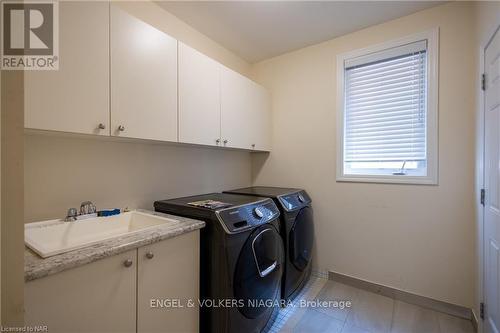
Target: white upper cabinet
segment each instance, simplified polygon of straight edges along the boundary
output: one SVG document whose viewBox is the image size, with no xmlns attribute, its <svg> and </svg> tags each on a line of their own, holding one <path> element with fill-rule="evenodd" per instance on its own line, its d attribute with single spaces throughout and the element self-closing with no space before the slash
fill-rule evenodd
<svg viewBox="0 0 500 333">
<path fill-rule="evenodd" d="M 250 124 L 251 129 L 250 134 L 251 147 L 253 150 L 266 151 L 271 151 L 271 121 L 272 123 L 271 114 L 271 100 L 270 93 L 263 87 L 252 82 L 253 86 L 250 90 L 252 94 L 251 101 L 252 99 L 252 106 L 251 110 L 252 114 Z"/>
<path fill-rule="evenodd" d="M 179 42 L 179 122 L 179 142 L 208 145 L 218 145 L 220 142 L 220 90 L 220 64 L 208 57 L 183 43 Z"/>
<path fill-rule="evenodd" d="M 257 150 L 269 150 L 270 146 L 270 109 L 269 105 L 270 101 L 269 95 L 266 90 L 249 79 L 227 68 L 222 67 L 221 82 L 221 137 L 223 145 L 227 147 Z"/>
<path fill-rule="evenodd" d="M 217 145 L 225 147 L 265 151 L 270 149 L 270 95 L 265 89 L 244 76 L 227 68 L 183 43 L 179 43 L 179 142 L 209 145 Z"/>
<path fill-rule="evenodd" d="M 59 2 L 59 70 L 49 71 L 25 71 L 25 128 L 103 135 L 109 135 L 109 2 Z"/>
<path fill-rule="evenodd" d="M 270 95 L 263 87 L 137 18 L 115 4 L 107 2 L 60 2 L 60 16 L 59 71 L 25 71 L 25 124 L 26 128 L 186 143 L 263 151 L 270 151 L 271 120 L 270 113 Z"/>
<path fill-rule="evenodd" d="M 111 9 L 110 35 L 111 45 L 111 135 L 134 138 L 158 140 L 163 141 L 177 141 L 177 40 L 171 37 L 131 15 L 112 3 Z"/>
<path fill-rule="evenodd" d="M 239 74 L 223 66 L 221 76 L 221 137 L 223 146 L 228 147 L 250 149 L 252 144 L 251 139 L 251 111 L 253 102 L 251 98 L 252 95 L 250 89 L 251 87 L 250 80 Z"/>
</svg>

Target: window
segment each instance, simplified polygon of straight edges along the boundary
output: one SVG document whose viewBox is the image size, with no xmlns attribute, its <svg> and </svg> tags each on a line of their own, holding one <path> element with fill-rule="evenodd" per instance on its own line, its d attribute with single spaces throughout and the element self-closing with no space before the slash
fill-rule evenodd
<svg viewBox="0 0 500 333">
<path fill-rule="evenodd" d="M 337 180 L 342 181 L 387 182 L 437 184 L 437 39 L 438 34 L 437 30 L 362 50 L 338 56 L 338 153 Z"/>
</svg>

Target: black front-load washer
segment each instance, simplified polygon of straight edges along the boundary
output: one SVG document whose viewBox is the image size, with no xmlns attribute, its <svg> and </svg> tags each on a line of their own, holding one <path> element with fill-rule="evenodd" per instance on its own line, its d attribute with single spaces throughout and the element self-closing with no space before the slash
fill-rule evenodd
<svg viewBox="0 0 500 333">
<path fill-rule="evenodd" d="M 224 192 L 228 193 L 272 198 L 281 211 L 281 224 L 280 231 L 284 242 L 286 255 L 282 286 L 282 298 L 287 300 L 292 299 L 300 292 L 310 277 L 312 265 L 311 264 L 311 259 L 314 236 L 313 212 L 311 204 L 311 199 L 305 190 L 288 188 L 256 186 L 252 187 L 237 189 Z"/>
<path fill-rule="evenodd" d="M 283 244 L 279 232 L 279 211 L 273 201 L 268 198 L 217 193 L 168 200 L 156 201 L 154 205 L 156 211 L 203 220 L 207 224 L 200 232 L 200 298 L 203 303 L 200 308 L 200 331 L 217 333 L 222 332 L 261 332 L 272 316 L 276 315 L 279 307 L 284 258 Z"/>
</svg>

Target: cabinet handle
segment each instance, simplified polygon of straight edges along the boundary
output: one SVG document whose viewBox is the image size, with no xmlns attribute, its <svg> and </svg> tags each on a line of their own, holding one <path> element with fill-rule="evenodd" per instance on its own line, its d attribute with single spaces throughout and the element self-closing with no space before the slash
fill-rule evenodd
<svg viewBox="0 0 500 333">
<path fill-rule="evenodd" d="M 220 144 L 220 139 L 216 139 L 215 141 L 217 145 Z"/>
<path fill-rule="evenodd" d="M 146 258 L 148 259 L 152 259 L 154 257 L 154 253 L 150 251 L 149 250 L 146 254 Z"/>
<path fill-rule="evenodd" d="M 99 129 L 103 130 L 107 127 L 102 123 L 99 123 L 98 128 Z"/>
<path fill-rule="evenodd" d="M 127 268 L 132 266 L 133 262 L 131 259 L 128 259 L 124 261 L 123 264 L 126 268 L 127 266 Z"/>
<path fill-rule="evenodd" d="M 226 139 L 222 141 L 224 142 L 222 143 L 227 144 L 228 142 L 228 140 Z"/>
<path fill-rule="evenodd" d="M 118 131 L 122 131 L 121 132 L 125 131 L 125 127 L 123 125 L 119 125 L 118 127 Z"/>
</svg>

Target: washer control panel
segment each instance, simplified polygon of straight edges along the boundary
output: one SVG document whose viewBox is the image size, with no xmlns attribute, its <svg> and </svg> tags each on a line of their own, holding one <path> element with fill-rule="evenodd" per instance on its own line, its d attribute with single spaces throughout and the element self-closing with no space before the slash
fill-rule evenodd
<svg viewBox="0 0 500 333">
<path fill-rule="evenodd" d="M 220 222 L 224 224 L 224 229 L 230 233 L 235 233 L 244 231 L 269 222 L 274 220 L 279 217 L 279 210 L 271 199 L 266 199 L 256 203 L 236 207 L 232 207 L 220 210 L 216 212 Z"/>
<path fill-rule="evenodd" d="M 278 198 L 280 202 L 286 211 L 291 211 L 299 209 L 311 203 L 311 199 L 308 194 L 304 191 L 298 191 L 298 192 L 282 195 L 278 197 Z"/>
</svg>

